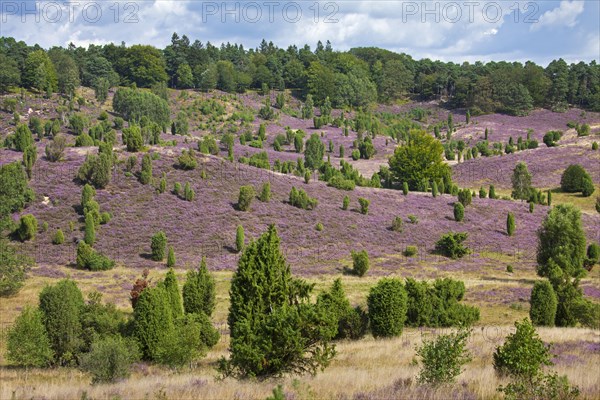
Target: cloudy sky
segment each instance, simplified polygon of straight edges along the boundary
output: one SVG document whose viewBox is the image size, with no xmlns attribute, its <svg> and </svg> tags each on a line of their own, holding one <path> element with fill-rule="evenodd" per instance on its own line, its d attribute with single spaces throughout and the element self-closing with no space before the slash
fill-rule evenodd
<svg viewBox="0 0 600 400">
<path fill-rule="evenodd" d="M 44 47 L 73 43 L 83 46 L 108 43 L 147 44 L 163 47 L 169 43 L 173 32 L 217 45 L 222 42 L 241 43 L 246 47 L 256 47 L 263 37 L 281 47 L 309 44 L 313 49 L 318 40 L 330 40 L 335 50 L 345 50 L 353 47 L 375 46 L 409 54 L 416 58 L 429 58 L 455 62 L 483 60 L 535 61 L 543 65 L 560 56 L 569 62 L 600 60 L 600 1 L 557 0 L 525 1 L 520 0 L 410 1 L 385 0 L 381 1 L 241 1 L 237 2 L 170 0 L 125 1 L 109 0 L 88 1 L 84 0 L 61 1 L 1 0 L 0 4 L 0 36 L 12 36 L 30 44 L 37 43 Z"/>
</svg>

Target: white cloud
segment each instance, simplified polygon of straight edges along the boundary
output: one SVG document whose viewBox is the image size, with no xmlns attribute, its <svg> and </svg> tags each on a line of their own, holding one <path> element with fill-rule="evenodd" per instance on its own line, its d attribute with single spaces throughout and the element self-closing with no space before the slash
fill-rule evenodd
<svg viewBox="0 0 600 400">
<path fill-rule="evenodd" d="M 538 23 L 532 25 L 531 30 L 537 30 L 546 27 L 565 26 L 571 28 L 575 27 L 577 24 L 577 18 L 584 10 L 584 1 L 572 0 L 574 1 L 562 0 L 558 7 L 548 11 L 541 15 Z"/>
</svg>

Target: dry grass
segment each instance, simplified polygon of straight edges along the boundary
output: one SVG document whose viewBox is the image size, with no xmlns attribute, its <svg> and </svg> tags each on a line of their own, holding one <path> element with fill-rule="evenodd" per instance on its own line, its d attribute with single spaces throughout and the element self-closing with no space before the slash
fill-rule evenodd
<svg viewBox="0 0 600 400">
<path fill-rule="evenodd" d="M 155 399 L 265 399 L 276 385 L 281 384 L 290 399 L 338 399 L 351 398 L 360 393 L 375 393 L 372 398 L 386 397 L 386 393 L 380 390 L 393 386 L 392 394 L 402 393 L 402 398 L 448 398 L 450 392 L 425 390 L 414 383 L 419 368 L 414 364 L 416 347 L 424 336 L 430 336 L 436 332 L 428 329 L 406 329 L 400 338 L 388 340 L 374 340 L 371 336 L 356 342 L 343 341 L 337 344 L 337 355 L 329 367 L 315 377 L 298 376 L 264 382 L 227 380 L 221 381 L 216 378 L 215 366 L 219 357 L 227 355 L 228 339 L 225 322 L 227 314 L 230 272 L 216 272 L 217 304 L 213 320 L 223 333 L 221 340 L 198 364 L 177 372 L 145 364 L 136 366 L 133 375 L 126 381 L 110 385 L 90 386 L 90 377 L 74 369 L 26 370 L 7 366 L 6 361 L 0 358 L 0 399 L 20 398 L 45 399 L 79 399 L 84 394 L 91 399 Z M 475 327 L 469 345 L 473 358 L 459 378 L 457 388 L 473 397 L 488 399 L 501 398 L 496 391 L 497 386 L 506 382 L 495 375 L 492 365 L 493 350 L 513 328 L 510 323 L 527 315 L 527 311 L 514 309 L 505 304 L 469 301 L 469 290 L 484 285 L 485 289 L 529 286 L 535 275 L 529 271 L 518 274 L 496 273 L 486 277 L 473 273 L 462 273 L 454 277 L 465 281 L 467 288 L 467 301 L 480 306 L 482 317 L 479 326 Z M 555 367 L 556 371 L 569 377 L 570 381 L 580 387 L 585 398 L 597 398 L 600 394 L 600 379 L 596 371 L 600 362 L 600 353 L 585 351 L 585 343 L 600 343 L 600 332 L 587 329 L 548 328 L 538 330 L 545 341 L 567 346 L 567 353 L 576 357 L 576 363 L 559 362 Z M 140 270 L 122 267 L 92 275 L 63 267 L 55 267 L 76 279 L 84 294 L 101 287 L 106 301 L 114 302 L 119 308 L 130 311 L 128 292 L 121 286 L 139 276 Z M 57 279 L 32 275 L 18 296 L 0 301 L 0 321 L 3 327 L 10 326 L 24 304 L 36 304 L 39 291 L 47 284 Z M 368 289 L 377 279 L 342 276 L 347 293 L 353 304 L 364 304 Z M 329 286 L 333 279 L 332 275 L 307 278 L 315 284 L 317 292 Z M 150 277 L 157 281 L 164 275 L 164 271 L 152 271 Z M 595 273 L 589 280 L 595 285 L 599 282 Z M 6 350 L 3 339 L 0 345 L 0 354 Z M 182 281 L 185 271 L 177 271 Z"/>
</svg>

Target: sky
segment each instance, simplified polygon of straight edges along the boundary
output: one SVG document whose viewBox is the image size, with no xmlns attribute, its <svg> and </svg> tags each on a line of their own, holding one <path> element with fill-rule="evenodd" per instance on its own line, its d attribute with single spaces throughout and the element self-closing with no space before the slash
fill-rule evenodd
<svg viewBox="0 0 600 400">
<path fill-rule="evenodd" d="M 170 43 L 172 34 L 186 35 L 192 43 L 196 39 L 218 45 L 223 42 L 242 43 L 246 48 L 257 47 L 263 38 L 283 48 L 294 44 L 300 47 L 307 43 L 314 49 L 318 41 L 330 41 L 335 50 L 347 50 L 353 47 L 379 47 L 408 54 L 417 59 L 426 58 L 445 61 L 533 61 L 544 66 L 557 57 L 570 62 L 600 60 L 600 0 L 555 0 L 525 1 L 521 0 L 435 1 L 418 0 L 348 1 L 240 1 L 236 2 L 214 1 L 156 0 L 134 1 L 100 0 L 95 1 L 79 0 L 65 1 L 0 0 L 0 36 L 11 36 L 30 44 L 36 43 L 45 48 L 73 43 L 79 46 L 111 43 L 148 44 L 163 48 Z"/>
</svg>

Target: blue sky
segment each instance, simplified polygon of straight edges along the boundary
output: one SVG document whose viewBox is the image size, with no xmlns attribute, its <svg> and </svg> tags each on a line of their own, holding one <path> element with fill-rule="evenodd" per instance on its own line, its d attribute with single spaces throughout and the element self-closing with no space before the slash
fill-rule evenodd
<svg viewBox="0 0 600 400">
<path fill-rule="evenodd" d="M 600 1 L 555 0 L 529 1 L 516 0 L 414 1 L 241 1 L 237 2 L 168 0 L 126 1 L 99 1 L 74 0 L 69 4 L 62 1 L 0 0 L 0 35 L 14 37 L 30 44 L 37 43 L 46 48 L 55 45 L 65 46 L 70 42 L 83 46 L 125 41 L 128 45 L 141 43 L 163 47 L 169 43 L 173 32 L 217 45 L 223 42 L 241 43 L 246 47 L 256 47 L 263 37 L 281 47 L 309 44 L 313 50 L 318 40 L 330 40 L 337 51 L 362 46 L 375 46 L 409 54 L 418 59 L 427 58 L 456 62 L 482 60 L 534 61 L 543 65 L 560 56 L 569 62 L 600 60 Z"/>
</svg>

